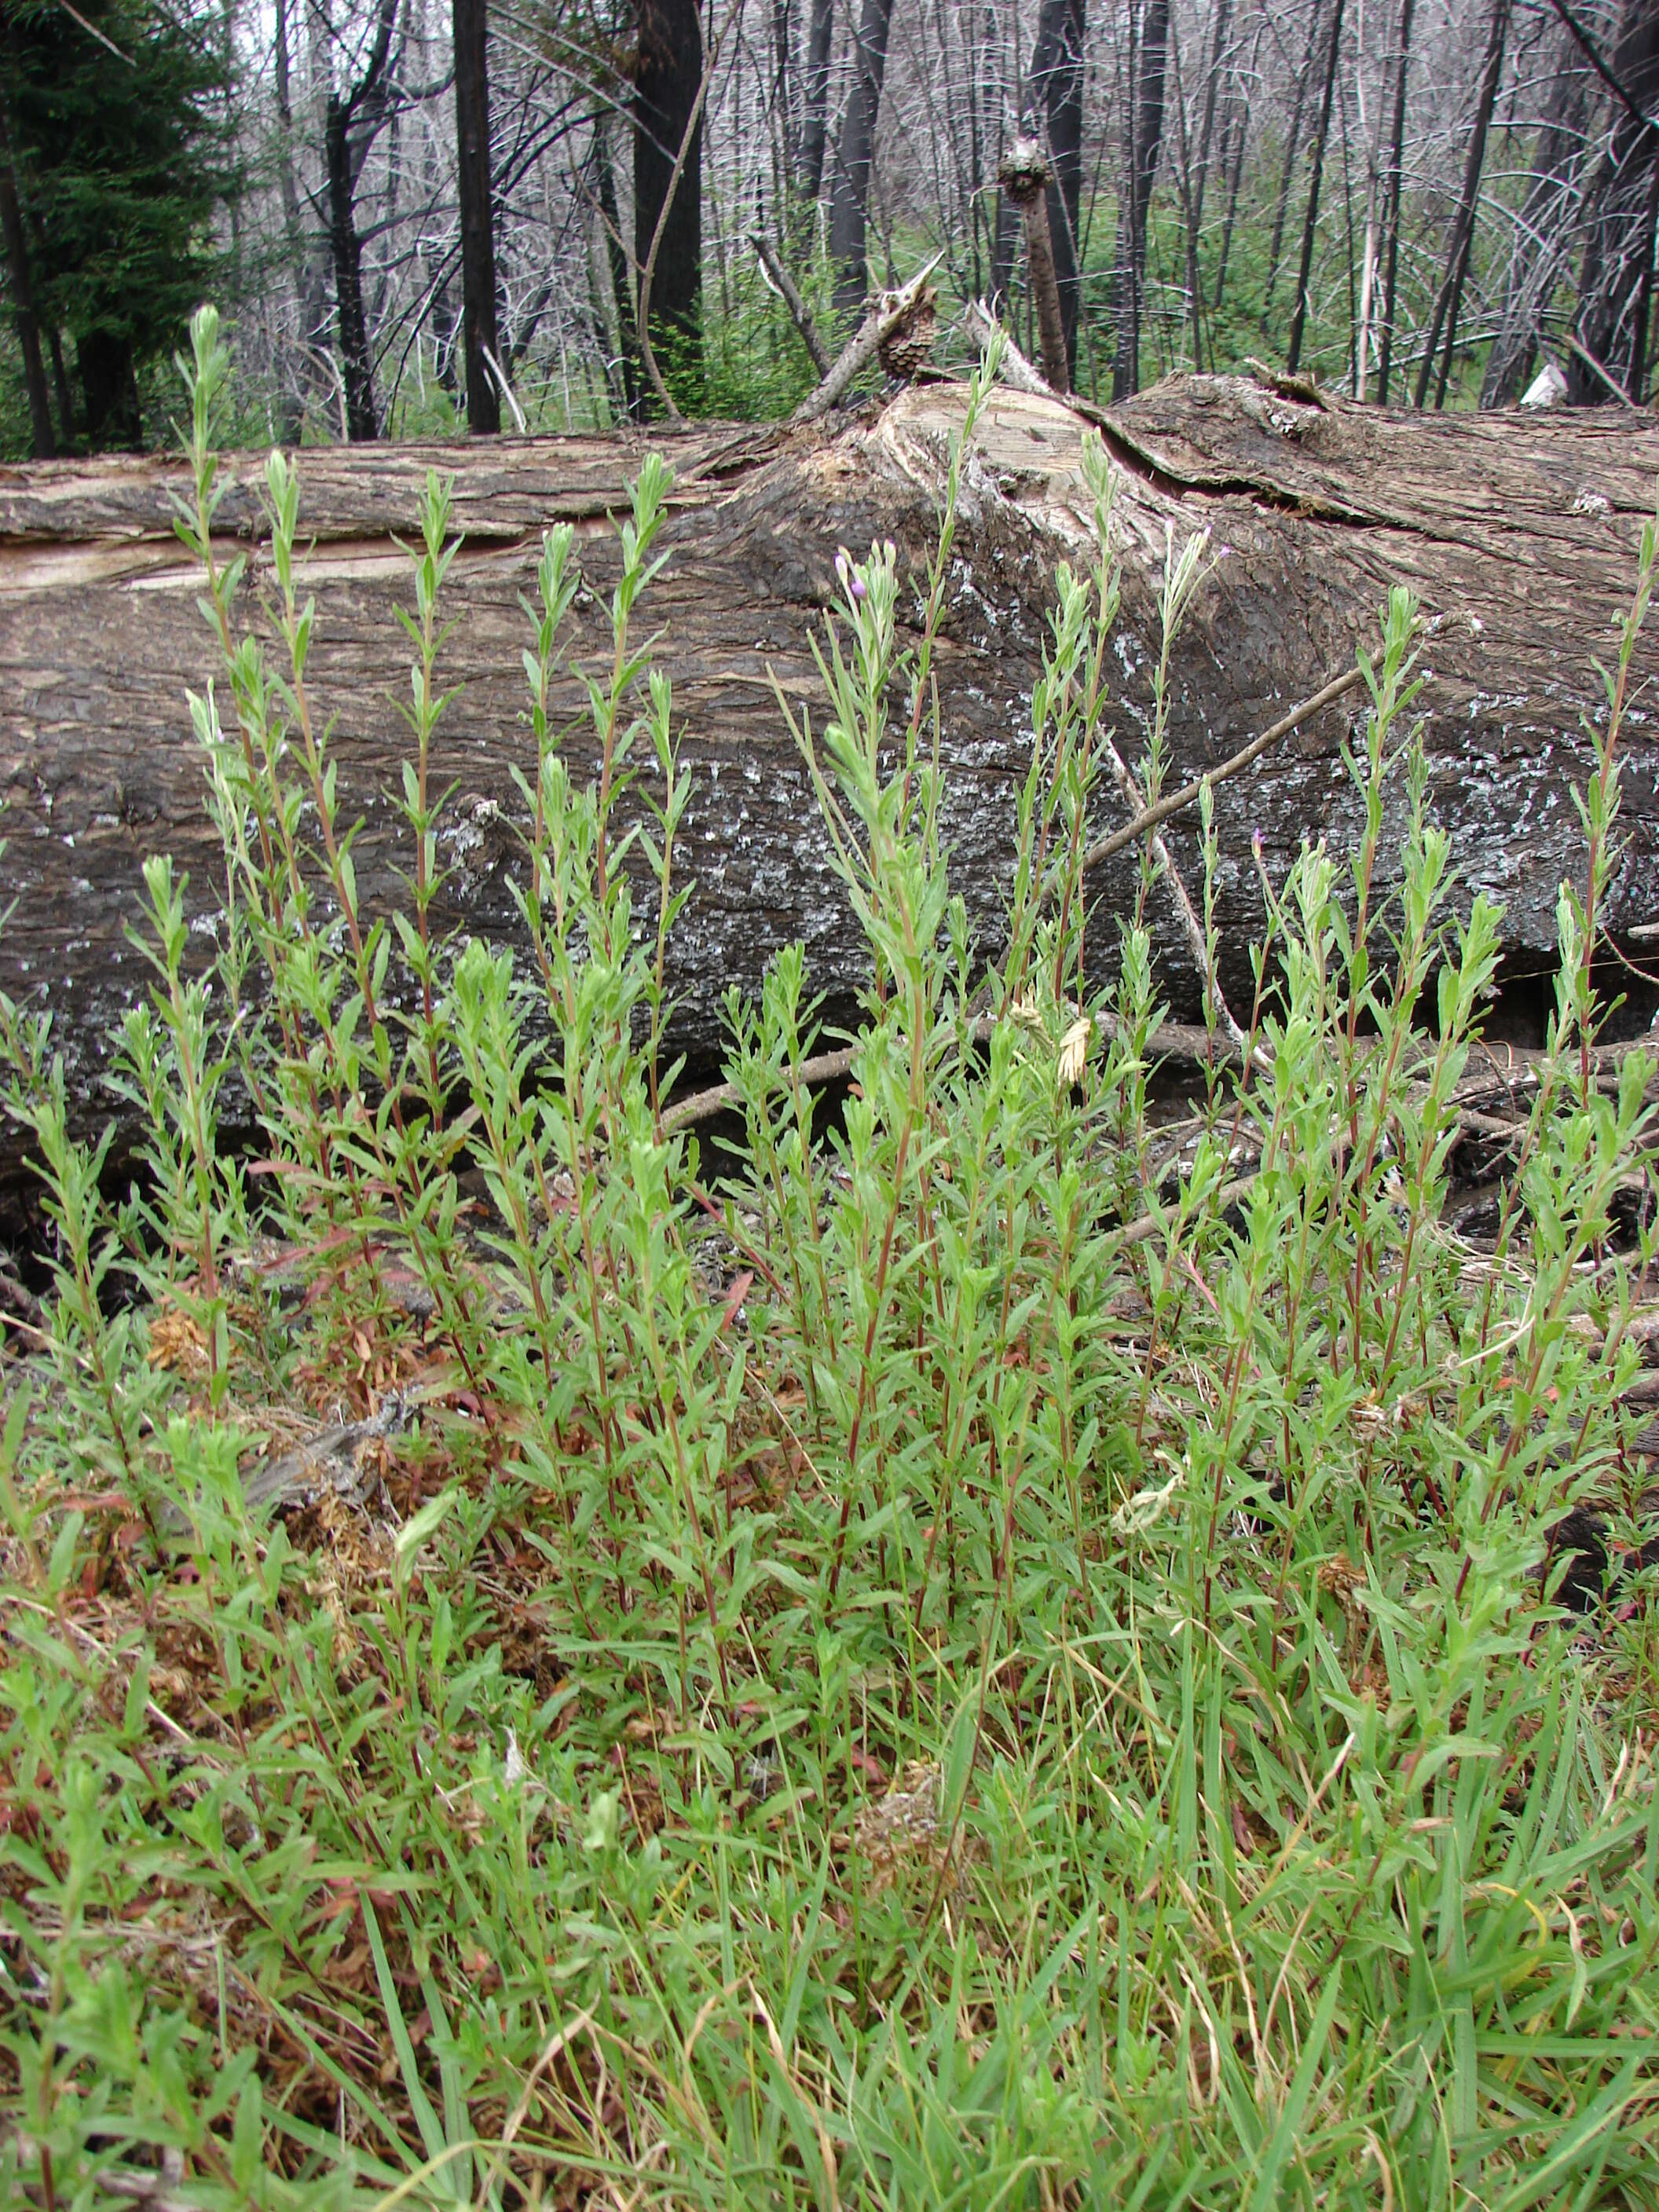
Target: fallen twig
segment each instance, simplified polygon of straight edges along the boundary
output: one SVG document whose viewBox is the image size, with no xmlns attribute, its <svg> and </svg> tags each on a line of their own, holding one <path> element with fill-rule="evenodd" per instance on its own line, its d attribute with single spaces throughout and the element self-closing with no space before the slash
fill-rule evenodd
<svg viewBox="0 0 1659 2212">
<path fill-rule="evenodd" d="M 1212 788 L 1241 773 L 1274 744 L 1294 732 L 1319 710 L 1346 695 L 1361 681 L 1362 672 L 1357 666 L 1327 684 L 1222 764 L 1136 814 L 1133 819 L 1085 848 L 1081 865 L 1085 870 L 1093 868 L 1198 801 L 1206 781 Z"/>
<path fill-rule="evenodd" d="M 1236 1051 L 1253 1064 L 1265 1068 L 1267 1058 L 1259 1047 L 1252 1048 L 1227 1006 L 1203 930 L 1179 870 L 1159 830 L 1154 826 L 1149 831 L 1152 851 L 1161 869 L 1179 920 L 1211 1000 Z M 1143 815 L 1149 812 L 1136 781 L 1110 738 L 1103 738 L 1106 756 L 1114 777 L 1127 805 Z"/>
</svg>

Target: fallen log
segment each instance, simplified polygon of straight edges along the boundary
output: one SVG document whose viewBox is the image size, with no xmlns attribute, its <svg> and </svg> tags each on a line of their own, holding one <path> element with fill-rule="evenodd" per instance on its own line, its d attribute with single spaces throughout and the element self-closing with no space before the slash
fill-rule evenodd
<svg viewBox="0 0 1659 2212">
<path fill-rule="evenodd" d="M 1146 714 L 1164 538 L 1211 527 L 1230 554 L 1206 588 L 1176 660 L 1169 789 L 1224 762 L 1372 641 L 1389 586 L 1411 584 L 1428 617 L 1423 702 L 1431 799 L 1464 880 L 1506 902 L 1506 1032 L 1528 1042 L 1536 1005 L 1518 980 L 1552 971 L 1558 884 L 1583 865 L 1573 794 L 1593 757 L 1579 719 L 1602 708 L 1594 657 L 1610 658 L 1659 470 L 1659 433 L 1617 411 L 1432 418 L 1379 412 L 1235 377 L 1176 380 L 1101 418 L 1124 482 L 1116 509 L 1125 573 L 1115 741 L 1133 763 Z M 222 868 L 201 806 L 201 769 L 182 695 L 217 673 L 191 562 L 171 531 L 178 465 L 126 457 L 0 471 L 0 989 L 45 997 L 88 1122 L 110 1109 L 100 1081 L 110 1028 L 145 980 L 126 939 L 145 854 L 165 848 L 189 871 L 191 912 L 208 926 Z M 862 973 L 860 946 L 771 687 L 819 714 L 811 641 L 836 595 L 836 548 L 890 536 L 917 574 L 928 553 L 960 389 L 934 384 L 848 426 L 708 427 L 654 434 L 677 471 L 665 572 L 648 598 L 697 786 L 681 848 L 697 885 L 673 947 L 674 1043 L 713 1073 L 726 986 L 753 989 L 777 946 L 799 937 L 834 1017 L 848 1013 Z M 509 771 L 530 757 L 519 651 L 541 530 L 561 518 L 577 524 L 588 592 L 576 610 L 572 659 L 597 664 L 617 555 L 607 522 L 646 447 L 631 434 L 434 447 L 330 449 L 301 456 L 305 589 L 319 602 L 310 682 L 331 714 L 344 810 L 366 817 L 356 867 L 366 905 L 390 904 L 405 859 L 389 801 L 403 750 L 408 647 L 392 611 L 412 597 L 404 553 L 427 467 L 453 471 L 464 548 L 452 572 L 443 678 L 462 688 L 441 730 L 434 784 L 456 783 L 441 834 L 446 923 L 511 942 L 520 805 Z M 994 942 L 1054 562 L 1085 551 L 1079 415 L 1054 398 L 1005 391 L 991 404 L 966 482 L 945 631 L 936 655 L 954 883 Z M 1349 847 L 1361 813 L 1340 755 L 1364 700 L 1352 691 L 1217 792 L 1224 986 L 1249 1008 L 1248 946 L 1261 920 L 1251 836 L 1277 877 L 1308 836 Z M 1628 948 L 1659 919 L 1659 739 L 1643 689 L 1659 669 L 1659 638 L 1643 645 L 1625 757 L 1625 844 L 1605 921 Z M 267 590 L 253 458 L 235 458 L 220 526 L 252 554 L 240 619 L 259 628 Z M 1186 934 L 1165 901 L 1153 910 L 1161 984 L 1176 1016 L 1194 1011 L 1199 984 Z M 1101 956 L 1109 957 L 1138 854 L 1118 848 L 1095 873 Z M 1164 824 L 1176 860 L 1197 884 L 1196 820 L 1189 812 Z M 0 1185 L 17 1170 L 16 1133 L 0 1129 Z M 1104 783 L 1097 842 L 1125 819 Z M 1392 796 L 1389 848 L 1403 823 L 1403 782 Z M 574 678 L 555 704 L 575 713 Z"/>
</svg>

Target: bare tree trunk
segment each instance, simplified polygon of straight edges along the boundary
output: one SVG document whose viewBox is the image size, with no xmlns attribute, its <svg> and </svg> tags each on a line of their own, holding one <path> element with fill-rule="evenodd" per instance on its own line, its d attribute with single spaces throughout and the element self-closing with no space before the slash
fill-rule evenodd
<svg viewBox="0 0 1659 2212">
<path fill-rule="evenodd" d="M 32 449 L 36 459 L 51 459 L 56 450 L 47 385 L 33 301 L 30 264 L 4 118 L 0 115 L 0 226 L 3 232 L 14 318 L 24 370 L 31 424 Z"/>
<path fill-rule="evenodd" d="M 1079 252 L 1081 194 L 1085 10 L 1085 0 L 1043 0 L 1032 65 L 1031 90 L 1044 112 L 1053 178 L 1048 191 L 1048 217 L 1065 340 L 1068 387 L 1075 382 L 1078 330 L 1081 294 Z"/>
<path fill-rule="evenodd" d="M 1249 108 L 1242 95 L 1235 100 L 1228 119 L 1232 136 L 1231 167 L 1227 170 L 1228 198 L 1212 301 L 1213 311 L 1218 315 L 1222 305 L 1249 129 Z M 1227 150 L 1226 140 L 1224 135 L 1224 167 Z"/>
<path fill-rule="evenodd" d="M 459 210 L 467 422 L 470 434 L 497 434 L 501 427 L 501 396 L 485 356 L 501 361 L 493 228 L 486 0 L 453 0 L 459 205 Z"/>
<path fill-rule="evenodd" d="M 1637 312 L 1653 254 L 1650 171 L 1659 156 L 1659 132 L 1649 120 L 1659 95 L 1659 0 L 1628 0 L 1610 71 L 1626 96 L 1617 106 L 1611 140 L 1585 193 L 1584 222 L 1588 235 L 1574 326 L 1577 341 L 1615 384 L 1629 392 L 1636 358 Z M 1565 366 L 1570 404 L 1605 404 L 1609 396 L 1606 383 L 1575 353 Z"/>
<path fill-rule="evenodd" d="M 821 196 L 827 135 L 828 95 L 835 16 L 835 0 L 812 0 L 806 64 L 804 80 L 804 109 L 799 175 L 800 188 L 809 201 L 817 201 Z"/>
<path fill-rule="evenodd" d="M 1504 287 L 1499 329 L 1488 357 L 1479 404 L 1485 410 L 1514 404 L 1529 381 L 1536 356 L 1541 317 L 1571 249 L 1567 206 L 1583 167 L 1584 138 L 1589 115 L 1589 73 L 1564 34 L 1559 67 L 1546 113 L 1534 144 L 1530 165 L 1532 181 L 1516 222 L 1516 237 Z"/>
<path fill-rule="evenodd" d="M 1386 267 L 1378 370 L 1378 404 L 1387 404 L 1395 313 L 1399 239 L 1402 198 L 1404 128 L 1414 0 L 1401 0 L 1395 84 L 1395 96 L 1383 222 Z"/>
<path fill-rule="evenodd" d="M 1158 167 L 1164 120 L 1167 46 L 1170 15 L 1169 0 L 1146 0 L 1129 88 L 1130 139 L 1127 193 L 1120 217 L 1116 284 L 1118 308 L 1113 399 L 1122 400 L 1139 390 L 1140 324 L 1144 291 L 1146 229 L 1152 191 Z"/>
<path fill-rule="evenodd" d="M 278 168 L 284 247 L 294 290 L 296 325 L 296 356 L 291 387 L 285 380 L 281 400 L 284 443 L 298 444 L 303 433 L 304 393 L 311 381 L 310 349 L 315 341 L 320 316 L 308 313 L 312 292 L 301 228 L 299 195 L 295 164 L 290 70 L 289 0 L 275 0 L 275 85 L 278 125 Z"/>
<path fill-rule="evenodd" d="M 854 58 L 853 79 L 842 120 L 836 151 L 832 192 L 830 251 L 836 269 L 835 302 L 838 313 L 848 314 L 860 307 L 867 294 L 866 217 L 869 186 L 893 0 L 863 0 Z"/>
<path fill-rule="evenodd" d="M 1193 186 L 1194 219 L 1196 225 L 1201 226 L 1208 166 L 1221 76 L 1224 46 L 1231 19 L 1231 0 L 1215 0 L 1210 55 L 1206 80 L 1203 112 L 1197 152 L 1195 180 Z"/>
<path fill-rule="evenodd" d="M 1437 389 L 1436 409 L 1443 406 L 1453 354 L 1462 292 L 1472 251 L 1479 190 L 1487 135 L 1503 67 L 1511 0 L 1493 0 L 1485 64 L 1474 129 L 1466 161 L 1462 186 L 1448 254 L 1447 268 L 1437 300 L 1418 377 L 1414 404 L 1424 406 L 1443 325 L 1446 342 Z"/>
<path fill-rule="evenodd" d="M 1294 375 L 1298 367 L 1305 329 L 1323 162 L 1335 88 L 1345 0 L 1334 0 L 1328 37 L 1321 108 L 1312 153 L 1310 186 L 1304 228 L 1297 294 L 1286 354 L 1287 371 Z"/>
<path fill-rule="evenodd" d="M 1197 252 L 1198 234 L 1194 205 L 1193 167 L 1177 25 L 1169 58 L 1175 85 L 1176 122 L 1176 159 L 1175 167 L 1182 212 L 1187 309 L 1192 333 L 1194 369 L 1201 373 L 1203 367 L 1202 338 L 1200 323 L 1202 302 L 1199 283 Z"/>
<path fill-rule="evenodd" d="M 1313 0 L 1306 51 L 1297 79 L 1269 251 L 1269 264 L 1260 319 L 1260 327 L 1266 332 L 1276 289 L 1291 193 L 1300 144 L 1302 125 L 1322 15 L 1322 0 Z"/>
<path fill-rule="evenodd" d="M 348 438 L 354 442 L 375 441 L 380 428 L 373 380 L 373 360 L 362 293 L 361 240 L 356 223 L 355 190 L 370 143 L 385 115 L 386 71 L 399 0 L 382 0 L 376 36 L 363 76 L 343 98 L 331 91 L 325 112 L 325 150 L 337 325 L 345 390 Z"/>
<path fill-rule="evenodd" d="M 694 404 L 701 392 L 702 364 L 702 118 L 692 131 L 684 164 L 670 204 L 670 184 L 702 88 L 703 54 L 699 0 L 638 0 L 639 53 L 635 107 L 635 264 L 641 276 L 662 221 L 650 289 L 650 343 Z"/>
<path fill-rule="evenodd" d="M 349 110 L 347 104 L 331 94 L 325 113 L 325 165 L 329 192 L 331 245 L 335 283 L 337 331 L 345 389 L 348 437 L 353 441 L 372 441 L 379 436 L 379 422 L 374 390 L 373 368 L 362 295 L 361 242 L 356 227 L 349 131 Z"/>
<path fill-rule="evenodd" d="M 602 115 L 595 123 L 594 156 L 598 184 L 598 200 L 604 225 L 607 261 L 619 338 L 619 368 L 626 414 L 632 420 L 640 415 L 640 365 L 632 289 L 621 228 L 607 119 Z"/>
</svg>

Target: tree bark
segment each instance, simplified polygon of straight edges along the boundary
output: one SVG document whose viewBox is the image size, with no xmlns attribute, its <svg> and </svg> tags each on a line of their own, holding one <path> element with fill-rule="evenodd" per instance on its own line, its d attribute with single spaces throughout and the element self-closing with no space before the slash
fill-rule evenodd
<svg viewBox="0 0 1659 2212">
<path fill-rule="evenodd" d="M 1629 392 L 1637 354 L 1637 319 L 1653 256 L 1652 173 L 1659 156 L 1659 131 L 1616 100 L 1609 143 L 1586 191 L 1582 219 L 1588 234 L 1573 329 L 1577 341 L 1615 384 Z M 1615 80 L 1644 117 L 1652 115 L 1659 103 L 1659 3 L 1655 0 L 1629 0 L 1609 67 Z M 1569 404 L 1605 405 L 1611 397 L 1606 382 L 1575 352 L 1565 363 Z"/>
<path fill-rule="evenodd" d="M 1197 152 L 1195 182 L 1194 187 L 1194 225 L 1201 228 L 1208 166 L 1222 69 L 1223 50 L 1231 18 L 1231 0 L 1215 0 L 1210 57 L 1206 76 L 1203 113 Z"/>
<path fill-rule="evenodd" d="M 1312 152 L 1309 192 L 1304 219 L 1296 300 L 1286 352 L 1286 372 L 1294 376 L 1298 368 L 1305 330 L 1324 155 L 1334 95 L 1345 0 L 1334 0 L 1328 35 L 1320 112 Z"/>
<path fill-rule="evenodd" d="M 626 413 L 630 421 L 639 418 L 641 372 L 633 293 L 622 233 L 607 119 L 601 116 L 595 123 L 594 156 L 598 183 L 598 198 L 604 227 L 606 256 L 619 339 L 619 369 Z"/>
<path fill-rule="evenodd" d="M 471 434 L 495 434 L 501 429 L 501 395 L 487 357 L 501 362 L 494 243 L 488 64 L 488 0 L 453 0 L 453 15 L 467 426 Z"/>
<path fill-rule="evenodd" d="M 300 444 L 303 434 L 305 392 L 315 382 L 314 349 L 321 333 L 323 313 L 320 284 L 304 241 L 294 147 L 289 0 L 276 0 L 275 16 L 274 78 L 278 131 L 278 171 L 284 248 L 294 291 L 298 328 L 289 381 L 285 381 L 280 401 L 283 443 Z"/>
<path fill-rule="evenodd" d="M 821 197 L 827 136 L 828 99 L 836 0 L 812 0 L 806 64 L 803 82 L 803 118 L 799 184 L 803 195 L 814 203 Z"/>
<path fill-rule="evenodd" d="M 337 317 L 345 393 L 348 438 L 353 442 L 370 442 L 379 438 L 380 426 L 374 387 L 373 357 L 362 288 L 362 244 L 356 221 L 355 191 L 368 147 L 385 117 L 386 72 L 399 0 L 381 0 L 375 40 L 362 76 L 344 96 L 331 92 L 325 112 L 325 159 L 330 214 L 330 241 L 335 282 Z"/>
<path fill-rule="evenodd" d="M 1493 0 L 1482 79 L 1444 275 L 1437 299 L 1416 385 L 1415 404 L 1422 408 L 1434 369 L 1435 357 L 1443 325 L 1446 338 L 1436 396 L 1437 409 L 1443 405 L 1452 359 L 1462 288 L 1473 246 L 1480 182 L 1484 163 L 1485 148 L 1503 67 L 1511 0 Z"/>
<path fill-rule="evenodd" d="M 1401 0 L 1395 82 L 1395 97 L 1384 217 L 1386 270 L 1378 368 L 1378 404 L 1387 404 L 1392 357 L 1392 345 L 1397 294 L 1398 252 L 1403 186 L 1403 155 L 1404 130 L 1414 0 Z"/>
<path fill-rule="evenodd" d="M 1085 9 L 1085 0 L 1043 0 L 1031 70 L 1032 92 L 1044 114 L 1053 177 L 1048 190 L 1048 227 L 1054 260 L 1065 343 L 1068 387 L 1075 384 L 1078 331 L 1081 297 L 1079 251 L 1081 200 Z"/>
<path fill-rule="evenodd" d="M 1579 717 L 1605 711 L 1592 654 L 1627 593 L 1659 460 L 1659 433 L 1624 414 L 1431 416 L 1302 401 L 1241 379 L 1172 380 L 1108 415 L 1123 565 L 1122 681 L 1110 714 L 1120 746 L 1139 751 L 1165 542 L 1209 528 L 1229 557 L 1200 596 L 1172 665 L 1169 788 L 1223 760 L 1376 641 L 1377 611 L 1391 583 L 1411 581 L 1437 625 L 1425 647 L 1425 739 L 1431 811 L 1448 830 L 1462 884 L 1502 898 L 1510 964 L 1501 1026 L 1520 1036 L 1548 1000 L 1559 883 L 1583 869 L 1573 793 L 1594 768 Z M 641 610 L 641 630 L 658 629 L 696 788 L 680 843 L 695 891 L 671 953 L 675 1042 L 705 1072 L 718 1060 L 726 987 L 752 994 L 776 948 L 800 938 L 831 1021 L 849 1018 L 865 966 L 857 929 L 830 869 L 810 785 L 771 689 L 821 719 L 811 645 L 836 596 L 835 549 L 892 536 L 905 574 L 918 574 L 933 541 L 945 434 L 961 420 L 961 389 L 935 385 L 905 393 L 872 426 L 803 430 L 710 426 L 658 439 L 679 475 L 662 544 L 671 558 Z M 165 849 L 189 872 L 189 918 L 210 931 L 223 870 L 202 807 L 202 768 L 182 696 L 218 674 L 193 568 L 171 528 L 181 466 L 162 457 L 37 465 L 0 475 L 0 775 L 14 914 L 0 942 L 0 989 L 49 1005 L 83 1127 L 118 1109 L 104 1087 L 110 1027 L 148 983 L 123 930 L 138 914 L 143 858 Z M 451 574 L 441 681 L 462 686 L 434 747 L 433 787 L 455 789 L 439 824 L 442 925 L 523 948 L 511 890 L 525 811 L 511 772 L 524 764 L 523 606 L 547 524 L 573 520 L 591 594 L 572 614 L 571 663 L 605 659 L 616 514 L 645 447 L 633 433 L 475 447 L 315 449 L 301 457 L 301 587 L 318 605 L 308 675 L 318 713 L 337 716 L 333 743 L 344 813 L 364 819 L 353 856 L 366 908 L 386 913 L 410 865 L 395 805 L 409 648 L 392 611 L 412 597 L 405 555 L 427 469 L 453 472 L 462 549 Z M 956 548 L 964 569 L 935 657 L 951 871 L 985 946 L 995 945 L 1055 563 L 1086 554 L 1080 417 L 1057 401 L 994 394 Z M 1224 987 L 1249 1003 L 1249 945 L 1262 933 L 1251 839 L 1276 882 L 1309 836 L 1345 854 L 1358 842 L 1364 813 L 1341 758 L 1350 708 L 1338 708 L 1215 794 Z M 1605 916 L 1616 938 L 1659 918 L 1659 730 L 1631 722 L 1623 754 L 1625 839 Z M 271 584 L 258 502 L 258 456 L 227 456 L 222 551 L 251 555 L 236 622 L 263 633 Z M 1178 1014 L 1197 1010 L 1200 988 L 1180 927 L 1156 897 L 1150 911 L 1161 991 Z M 1113 915 L 1134 901 L 1133 851 L 1099 871 L 1098 963 L 1115 958 Z M 551 702 L 575 774 L 591 768 L 574 676 Z M 1200 875 L 1194 821 L 1165 830 L 1189 884 Z M 1389 790 L 1382 850 L 1397 853 L 1407 804 L 1402 780 Z M 18 1134 L 0 1121 L 0 1182 L 18 1168 Z M 1638 647 L 1636 683 L 1659 676 L 1659 637 Z M 1091 838 L 1122 818 L 1103 806 Z"/>
<path fill-rule="evenodd" d="M 701 393 L 702 369 L 702 118 L 696 120 L 677 186 L 672 178 L 702 87 L 703 53 L 699 0 L 637 0 L 639 40 L 635 107 L 635 267 L 642 275 L 661 223 L 650 289 L 648 335 L 668 381 L 695 407 Z"/>
<path fill-rule="evenodd" d="M 135 453 L 143 451 L 143 424 L 132 349 L 129 340 L 101 330 L 92 330 L 78 339 L 76 349 L 88 442 L 97 450 L 125 447 Z"/>
<path fill-rule="evenodd" d="M 48 389 L 33 301 L 30 263 L 4 118 L 0 115 L 0 228 L 3 233 L 14 318 L 23 367 L 30 418 L 33 451 L 36 459 L 51 459 L 56 451 Z"/>
<path fill-rule="evenodd" d="M 1242 177 L 1249 132 L 1249 108 L 1242 94 L 1236 99 L 1229 120 L 1232 133 L 1231 162 L 1226 173 L 1228 195 L 1212 300 L 1212 310 L 1218 315 L 1222 305 L 1231 252 Z M 1224 132 L 1224 158 L 1228 149 Z"/>
<path fill-rule="evenodd" d="M 1133 395 L 1139 386 L 1139 349 L 1148 211 L 1159 157 L 1164 119 L 1169 0 L 1146 0 L 1134 65 L 1130 76 L 1130 155 L 1126 165 L 1128 189 L 1120 216 L 1116 282 L 1118 311 L 1113 392 L 1115 402 Z"/>
<path fill-rule="evenodd" d="M 838 136 L 831 203 L 830 252 L 836 268 L 835 306 L 844 317 L 860 311 L 869 289 L 866 245 L 868 196 L 893 0 L 863 0 L 854 50 L 852 79 Z"/>
</svg>

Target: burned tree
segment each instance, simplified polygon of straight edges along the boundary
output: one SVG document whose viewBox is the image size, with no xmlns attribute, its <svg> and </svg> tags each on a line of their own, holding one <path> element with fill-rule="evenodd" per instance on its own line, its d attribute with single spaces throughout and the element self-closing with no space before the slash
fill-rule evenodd
<svg viewBox="0 0 1659 2212">
<path fill-rule="evenodd" d="M 670 377 L 693 397 L 702 384 L 702 91 L 703 51 L 699 0 L 638 0 L 638 53 L 634 106 L 635 256 L 646 336 Z"/>
</svg>

